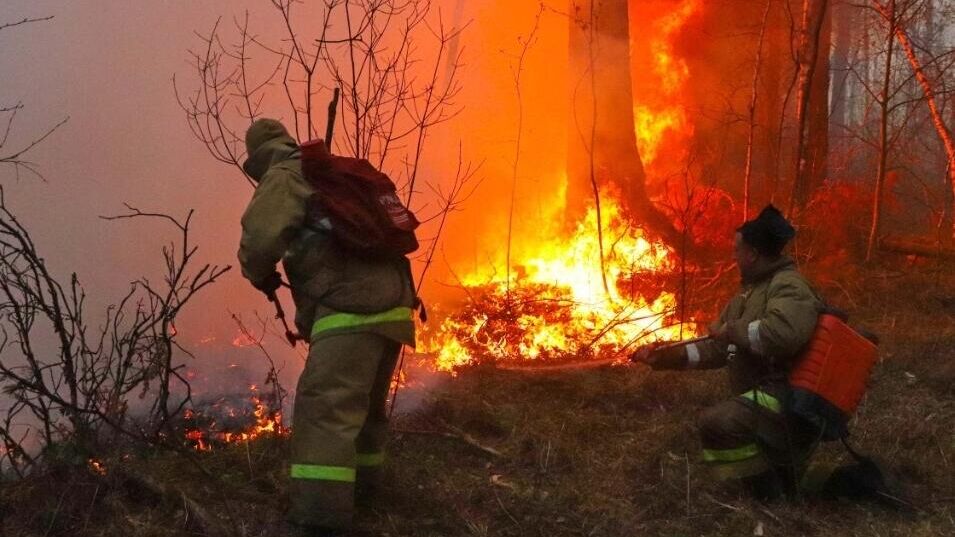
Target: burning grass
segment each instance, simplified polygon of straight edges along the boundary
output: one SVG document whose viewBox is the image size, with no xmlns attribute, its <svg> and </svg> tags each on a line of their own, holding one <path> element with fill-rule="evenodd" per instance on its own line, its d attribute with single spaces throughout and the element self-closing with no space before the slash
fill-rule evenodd
<svg viewBox="0 0 955 537">
<path fill-rule="evenodd" d="M 659 340 L 673 340 L 695 335 L 692 324 L 679 321 L 676 296 L 665 289 L 676 269 L 675 257 L 670 248 L 650 240 L 624 216 L 613 199 L 607 199 L 599 219 L 595 208 L 591 208 L 568 238 L 554 232 L 549 238 L 517 249 L 509 269 L 504 258 L 458 278 L 467 298 L 464 304 L 448 314 L 434 334 L 425 334 L 427 347 L 437 355 L 437 370 L 448 371 L 474 363 L 527 361 L 546 362 L 587 361 L 596 358 L 620 358 L 635 344 Z M 559 222 L 559 218 L 551 217 L 546 221 Z"/>
<path fill-rule="evenodd" d="M 208 451 L 214 448 L 233 443 L 250 441 L 263 436 L 289 436 L 289 428 L 283 424 L 282 410 L 275 401 L 260 397 L 253 385 L 253 394 L 249 396 L 223 396 L 185 410 L 182 421 L 183 435 L 188 445 L 199 451 Z"/>
</svg>

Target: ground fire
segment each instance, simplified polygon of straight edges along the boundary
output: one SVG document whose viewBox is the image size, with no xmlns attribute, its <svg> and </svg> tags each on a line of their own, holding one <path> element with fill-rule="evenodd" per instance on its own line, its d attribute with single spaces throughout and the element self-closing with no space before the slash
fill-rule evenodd
<svg viewBox="0 0 955 537">
<path fill-rule="evenodd" d="M 282 423 L 282 409 L 261 395 L 256 385 L 250 385 L 250 395 L 220 396 L 185 410 L 182 419 L 185 439 L 190 446 L 199 451 L 209 451 L 218 446 L 250 441 L 265 436 L 286 436 L 291 431 Z"/>
<path fill-rule="evenodd" d="M 668 247 L 645 238 L 641 230 L 633 227 L 614 204 L 606 204 L 602 214 L 604 233 L 610 246 L 601 254 L 598 242 L 596 210 L 591 209 L 572 235 L 537 245 L 520 253 L 510 282 L 500 278 L 506 273 L 497 263 L 484 271 L 461 276 L 460 284 L 467 292 L 469 298 L 464 307 L 444 320 L 428 345 L 437 355 L 437 369 L 446 371 L 478 361 L 510 362 L 526 360 L 553 362 L 613 357 L 636 344 L 689 337 L 695 334 L 691 325 L 680 322 L 676 315 L 676 296 L 663 288 L 665 276 L 675 269 L 674 255 Z"/>
</svg>

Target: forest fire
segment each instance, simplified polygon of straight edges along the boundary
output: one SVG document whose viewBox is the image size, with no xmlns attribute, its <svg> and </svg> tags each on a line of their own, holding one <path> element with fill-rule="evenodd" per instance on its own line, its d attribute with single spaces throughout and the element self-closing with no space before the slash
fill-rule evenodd
<svg viewBox="0 0 955 537">
<path fill-rule="evenodd" d="M 666 136 L 669 145 L 685 142 L 692 133 L 692 127 L 689 123 L 681 98 L 684 87 L 690 76 L 689 68 L 685 60 L 677 56 L 672 42 L 691 17 L 700 14 L 703 8 L 702 0 L 683 0 L 677 7 L 659 16 L 653 25 L 655 29 L 645 46 L 644 53 L 651 68 L 649 75 L 655 80 L 657 91 L 651 98 L 637 99 L 634 105 L 634 112 L 637 141 L 644 164 L 652 164 L 661 153 L 661 144 Z M 635 42 L 634 48 L 639 49 L 640 42 Z M 647 76 L 647 72 L 640 75 Z"/>
<path fill-rule="evenodd" d="M 601 256 L 596 209 L 590 209 L 570 237 L 555 236 L 554 240 L 523 248 L 514 263 L 509 282 L 499 263 L 461 277 L 460 283 L 468 292 L 470 299 L 465 307 L 445 320 L 431 346 L 437 353 L 437 369 L 447 371 L 477 361 L 489 359 L 498 362 L 519 360 L 552 361 L 584 360 L 589 358 L 612 355 L 638 342 L 692 336 L 690 327 L 674 322 L 675 294 L 663 290 L 661 276 L 674 270 L 674 255 L 666 246 L 649 240 L 622 215 L 619 205 L 609 200 L 602 208 L 601 221 L 605 247 Z"/>
<path fill-rule="evenodd" d="M 190 446 L 199 451 L 210 451 L 217 446 L 253 440 L 267 435 L 286 436 L 289 432 L 289 428 L 283 424 L 282 410 L 271 405 L 257 394 L 258 388 L 255 384 L 249 387 L 253 394 L 247 397 L 233 397 L 223 396 L 208 404 L 202 405 L 201 409 L 187 409 L 182 417 L 185 427 L 184 437 Z"/>
<path fill-rule="evenodd" d="M 570 171 L 559 178 L 557 196 L 544 203 L 544 210 L 518 217 L 531 219 L 547 233 L 538 233 L 536 240 L 515 241 L 508 260 L 500 247 L 485 264 L 455 277 L 468 296 L 463 307 L 445 318 L 436 334 L 428 334 L 427 348 L 436 354 L 437 369 L 446 371 L 485 360 L 497 363 L 529 361 L 555 363 L 619 357 L 629 348 L 654 341 L 680 339 L 696 335 L 692 320 L 677 316 L 678 300 L 670 278 L 680 268 L 676 252 L 641 224 L 617 186 L 600 174 L 614 174 L 599 155 L 590 157 L 591 181 L 606 184 L 570 227 L 561 223 L 572 197 L 581 195 L 581 188 L 572 193 Z M 633 57 L 634 80 L 654 86 L 655 92 L 633 93 L 633 130 L 636 146 L 629 146 L 651 175 L 665 173 L 654 166 L 655 161 L 683 161 L 694 128 L 687 115 L 685 90 L 691 71 L 674 43 L 690 20 L 703 11 L 703 0 L 683 0 L 644 9 L 654 31 L 632 36 L 629 49 Z"/>
</svg>

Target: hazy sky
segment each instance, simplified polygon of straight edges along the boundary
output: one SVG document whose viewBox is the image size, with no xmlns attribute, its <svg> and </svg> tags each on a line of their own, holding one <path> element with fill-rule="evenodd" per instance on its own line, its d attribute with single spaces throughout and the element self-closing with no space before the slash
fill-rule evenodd
<svg viewBox="0 0 955 537">
<path fill-rule="evenodd" d="M 158 280 L 162 266 L 160 248 L 175 236 L 175 229 L 156 221 L 105 222 L 97 217 L 122 212 L 124 201 L 143 209 L 183 216 L 190 207 L 196 210 L 193 227 L 200 244 L 199 259 L 216 264 L 235 264 L 240 217 L 251 192 L 237 172 L 213 160 L 191 134 L 173 93 L 172 75 L 193 76 L 188 50 L 200 44 L 194 32 L 208 30 L 220 15 L 227 24 L 248 9 L 260 32 L 281 31 L 269 0 L 61 0 L 4 0 L 0 13 L 0 23 L 52 15 L 54 19 L 0 31 L 0 105 L 22 102 L 25 108 L 18 116 L 8 148 L 24 144 L 68 115 L 70 121 L 28 156 L 40 166 L 45 183 L 27 175 L 15 182 L 12 168 L 0 168 L 0 180 L 7 190 L 9 205 L 25 221 L 54 272 L 64 276 L 75 270 L 89 291 L 91 310 L 117 300 L 128 290 L 128 282 L 144 274 Z M 461 97 L 468 107 L 460 122 L 470 121 L 481 128 L 455 127 L 474 160 L 484 161 L 484 170 L 509 169 L 512 143 L 513 87 L 508 67 L 520 45 L 516 37 L 531 27 L 538 4 L 512 8 L 503 0 L 467 3 L 467 19 L 476 21 L 464 36 L 466 68 L 472 80 Z M 243 281 L 236 267 L 219 285 L 199 296 L 180 321 L 179 328 L 186 342 L 213 336 L 224 346 L 237 332 L 227 312 L 271 311 L 263 298 Z M 493 12 L 504 5 L 514 30 L 505 29 Z M 500 221 L 481 216 L 477 225 L 500 228 Z M 442 0 L 448 14 L 459 0 Z M 458 139 L 446 136 L 447 148 L 456 148 Z M 475 228 L 470 227 L 466 244 L 474 244 Z M 506 99 L 493 94 L 495 85 L 505 91 Z M 547 54 L 539 54 L 544 68 L 552 60 Z M 474 152 L 475 144 L 495 150 Z M 487 197 L 503 204 L 505 196 Z M 503 118 L 503 126 L 495 125 L 492 118 Z M 510 173 L 498 175 L 509 184 Z"/>
</svg>

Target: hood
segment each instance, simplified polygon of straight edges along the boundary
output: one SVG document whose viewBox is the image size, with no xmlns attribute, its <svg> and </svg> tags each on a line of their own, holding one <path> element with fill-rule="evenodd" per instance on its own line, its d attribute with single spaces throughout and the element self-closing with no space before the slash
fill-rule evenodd
<svg viewBox="0 0 955 537">
<path fill-rule="evenodd" d="M 300 153 L 298 144 L 288 133 L 282 124 L 275 120 L 267 119 L 260 119 L 253 123 L 246 135 L 246 142 L 248 158 L 243 164 L 243 170 L 256 182 L 260 181 L 270 167 L 287 159 L 298 157 Z"/>
</svg>

